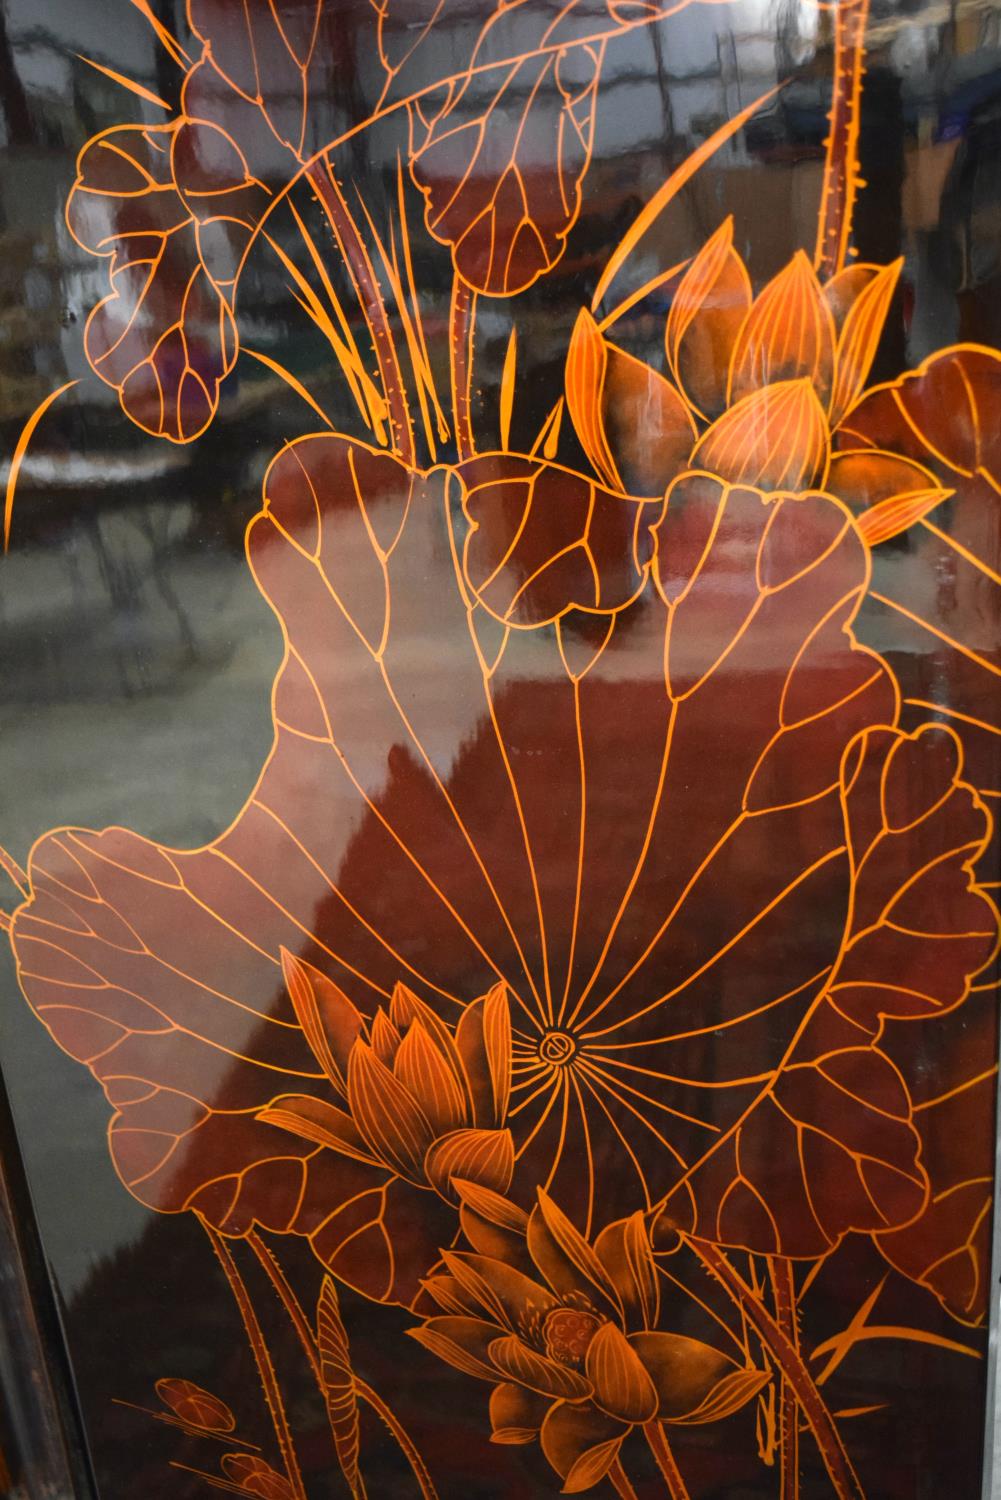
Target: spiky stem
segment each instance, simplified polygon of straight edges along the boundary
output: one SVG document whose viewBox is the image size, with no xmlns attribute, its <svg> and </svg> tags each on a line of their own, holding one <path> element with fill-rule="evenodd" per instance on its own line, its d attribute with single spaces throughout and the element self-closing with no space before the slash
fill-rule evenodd
<svg viewBox="0 0 1001 1500">
<path fill-rule="evenodd" d="M 229 1285 L 240 1314 L 256 1364 L 290 1488 L 296 1500 L 306 1500 L 304 1486 L 273 1363 L 251 1299 L 228 1244 L 222 1235 L 199 1214 L 200 1220 Z"/>
<path fill-rule="evenodd" d="M 620 1459 L 616 1458 L 608 1471 L 608 1477 L 620 1500 L 638 1500 L 635 1490 L 624 1469 Z"/>
<path fill-rule="evenodd" d="M 415 467 L 416 459 L 412 422 L 398 355 L 373 265 L 328 156 L 308 164 L 306 175 L 322 205 L 352 281 L 372 340 L 389 417 L 394 449 L 408 467 Z"/>
<path fill-rule="evenodd" d="M 384 1423 L 409 1463 L 419 1486 L 423 1500 L 438 1500 L 436 1489 L 420 1454 L 406 1430 L 380 1395 L 364 1381 L 356 1378 L 356 1387 L 359 1397 L 365 1401 Z"/>
<path fill-rule="evenodd" d="M 324 1384 L 319 1355 L 313 1335 L 303 1310 L 277 1259 L 254 1230 L 247 1235 L 248 1242 L 288 1314 L 314 1375 L 319 1391 L 323 1394 Z M 380 1395 L 367 1382 L 354 1375 L 354 1385 L 358 1398 L 365 1401 L 387 1427 L 410 1465 L 424 1500 L 438 1500 L 436 1490 L 421 1456 L 410 1436 Z"/>
<path fill-rule="evenodd" d="M 865 33 L 870 0 L 839 0 L 834 10 L 834 60 L 832 101 L 814 263 L 821 280 L 827 279 L 844 267 L 848 253 L 856 194 L 861 183 L 857 155 L 865 49 Z"/>
<path fill-rule="evenodd" d="M 470 405 L 470 389 L 472 369 L 472 339 L 475 308 L 475 294 L 465 281 L 456 273 L 454 277 L 449 319 L 450 363 L 453 407 L 453 424 L 455 432 L 458 456 L 461 461 L 472 457 L 475 451 L 472 431 Z"/>
<path fill-rule="evenodd" d="M 644 1425 L 643 1431 L 650 1449 L 665 1481 L 671 1500 L 690 1500 L 688 1490 L 660 1422 L 655 1420 Z"/>
<path fill-rule="evenodd" d="M 783 1376 L 780 1401 L 780 1427 L 781 1479 L 780 1500 L 799 1500 L 799 1410 L 794 1389 L 787 1376 Z M 796 1317 L 795 1287 L 791 1264 L 786 1258 L 769 1257 L 769 1268 L 775 1303 L 777 1324 L 798 1351 L 798 1331 Z"/>
<path fill-rule="evenodd" d="M 685 1236 L 686 1242 L 753 1325 L 795 1393 L 796 1399 L 812 1431 L 838 1500 L 865 1500 L 864 1492 L 829 1411 L 798 1349 L 718 1247 L 708 1242 Z"/>
</svg>

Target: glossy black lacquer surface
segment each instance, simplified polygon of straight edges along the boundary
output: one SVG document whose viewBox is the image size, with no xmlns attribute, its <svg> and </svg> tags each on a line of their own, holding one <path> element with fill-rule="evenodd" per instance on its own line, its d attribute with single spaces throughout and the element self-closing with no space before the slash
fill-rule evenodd
<svg viewBox="0 0 1001 1500">
<path fill-rule="evenodd" d="M 100 1500 L 192 1500 L 215 1490 L 270 1499 L 530 1500 L 567 1490 L 651 1500 L 973 1500 L 983 1492 L 995 1093 L 996 810 L 1001 799 L 1001 6 L 991 3 L 554 0 L 0 0 L 0 438 L 7 546 L 0 563 L 0 844 L 4 847 L 0 1065 L 15 1125 L 2 1150 L 28 1187 L 72 1378 Z"/>
</svg>

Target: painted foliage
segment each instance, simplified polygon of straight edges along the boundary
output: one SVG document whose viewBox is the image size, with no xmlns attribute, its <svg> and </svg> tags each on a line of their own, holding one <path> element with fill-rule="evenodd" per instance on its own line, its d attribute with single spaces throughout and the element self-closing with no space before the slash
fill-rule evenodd
<svg viewBox="0 0 1001 1500">
<path fill-rule="evenodd" d="M 755 287 L 725 217 L 686 263 L 628 283 L 636 245 L 702 163 L 765 102 L 758 100 L 674 170 L 614 250 L 566 349 L 563 395 L 520 449 L 518 339 L 508 341 L 495 415 L 476 404 L 477 317 L 552 273 L 582 207 L 607 44 L 680 8 L 657 0 L 477 3 L 190 0 L 183 40 L 148 16 L 178 74 L 179 109 L 161 124 L 107 128 L 84 146 L 66 212 L 77 245 L 107 263 L 107 293 L 86 321 L 86 358 L 151 442 L 194 443 L 205 431 L 244 352 L 287 381 L 319 425 L 272 456 L 246 537 L 246 565 L 280 625 L 285 652 L 272 690 L 273 745 L 250 797 L 204 848 L 169 849 L 125 828 L 56 828 L 37 841 L 7 926 L 25 999 L 59 1046 L 91 1071 L 109 1100 L 109 1151 L 123 1186 L 154 1211 L 196 1217 L 236 1298 L 274 1428 L 273 1452 L 241 1445 L 226 1397 L 174 1374 L 158 1382 L 159 1419 L 232 1448 L 202 1470 L 206 1484 L 240 1495 L 308 1500 L 293 1421 L 246 1274 L 264 1275 L 289 1316 L 329 1421 L 329 1492 L 365 1496 L 370 1410 L 382 1417 L 426 1500 L 438 1482 L 388 1397 L 357 1373 L 339 1302 L 345 1288 L 369 1300 L 372 1339 L 401 1338 L 397 1306 L 424 1357 L 448 1364 L 493 1444 L 539 1452 L 528 1492 L 708 1497 L 689 1435 L 719 1452 L 746 1441 L 780 1499 L 878 1496 L 853 1451 L 862 1412 L 830 1409 L 825 1372 L 877 1337 L 931 1342 L 975 1358 L 988 1300 L 995 1069 L 993 807 L 998 780 L 997 608 L 965 638 L 918 584 L 948 555 L 971 586 L 994 588 L 1001 470 L 1001 356 L 970 344 L 945 349 L 888 385 L 870 379 L 901 269 L 850 256 L 866 18 L 863 0 L 836 7 L 833 104 L 816 240 Z M 265 246 L 354 401 L 355 426 L 336 431 L 307 382 L 242 343 L 240 277 Z M 846 1328 L 820 1342 L 804 1309 L 812 1286 L 862 1241 L 885 1271 Z M 368 206 L 349 174 L 350 145 L 389 116 L 407 122 L 390 205 Z M 453 278 L 447 327 L 426 320 L 408 227 L 418 214 Z M 623 315 L 655 291 L 667 298 L 662 357 L 649 365 L 616 340 Z M 347 69 L 363 45 L 385 75 L 372 113 L 344 120 Z M 888 1280 L 921 1289 L 912 1323 L 880 1328 L 872 1313 Z M 313 1252 L 309 1301 L 282 1262 L 291 1238 Z M 17 538 L 16 473 L 35 423 L 29 423 L 8 490 L 6 528 Z M 881 563 L 905 539 L 908 567 Z M 934 1306 L 953 1331 L 922 1326 Z M 461 716 L 461 743 L 439 731 Z"/>
</svg>

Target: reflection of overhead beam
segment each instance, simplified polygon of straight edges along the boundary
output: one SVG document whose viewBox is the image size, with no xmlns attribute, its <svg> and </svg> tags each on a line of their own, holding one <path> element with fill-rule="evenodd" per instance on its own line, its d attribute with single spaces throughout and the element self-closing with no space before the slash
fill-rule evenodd
<svg viewBox="0 0 1001 1500">
<path fill-rule="evenodd" d="M 918 24 L 921 28 L 947 25 L 959 18 L 980 14 L 986 19 L 997 14 L 997 6 L 990 0 L 958 0 L 957 4 L 937 3 L 924 6 L 918 15 L 910 14 L 901 14 L 870 23 L 867 32 L 868 47 L 886 42 L 902 31 L 911 30 Z"/>
</svg>

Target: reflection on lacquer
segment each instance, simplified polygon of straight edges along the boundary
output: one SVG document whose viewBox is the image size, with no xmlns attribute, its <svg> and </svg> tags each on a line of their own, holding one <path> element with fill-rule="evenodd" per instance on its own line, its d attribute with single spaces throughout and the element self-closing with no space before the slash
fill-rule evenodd
<svg viewBox="0 0 1001 1500">
<path fill-rule="evenodd" d="M 256 1261 L 289 1316 L 330 1417 L 331 1461 L 356 1497 L 366 1493 L 360 1404 L 379 1412 L 428 1498 L 435 1478 L 386 1398 L 354 1372 L 336 1285 L 413 1311 L 413 1339 L 468 1378 L 497 1444 L 542 1446 L 555 1490 L 635 1492 L 647 1450 L 672 1500 L 701 1494 L 674 1436 L 754 1409 L 757 1452 L 789 1500 L 800 1495 L 801 1444 L 815 1445 L 831 1494 L 862 1499 L 850 1421 L 829 1409 L 817 1356 L 839 1361 L 867 1334 L 881 1286 L 829 1345 L 806 1350 L 799 1306 L 847 1235 L 870 1237 L 890 1268 L 929 1290 L 960 1326 L 986 1313 L 994 1081 L 993 991 L 978 979 L 996 951 L 998 914 L 976 871 L 989 839 L 996 707 L 968 667 L 996 674 L 997 613 L 984 614 L 984 640 L 953 640 L 905 566 L 873 586 L 873 553 L 908 537 L 925 572 L 949 551 L 994 585 L 1000 360 L 988 347 L 949 347 L 887 386 L 868 383 L 901 269 L 850 258 L 865 4 L 849 0 L 835 11 L 834 98 L 816 240 L 755 293 L 726 217 L 692 258 L 625 290 L 637 244 L 688 180 L 771 96 L 753 102 L 675 170 L 615 248 L 569 342 L 563 392 L 523 452 L 511 445 L 523 351 L 508 338 L 495 429 L 474 424 L 477 318 L 490 299 L 521 293 L 557 265 L 580 207 L 606 42 L 671 14 L 669 4 L 342 7 L 291 3 L 245 9 L 192 0 L 186 45 L 149 18 L 185 80 L 176 119 L 103 131 L 84 147 L 66 218 L 77 244 L 108 262 L 109 292 L 86 323 L 86 356 L 145 434 L 187 444 L 208 428 L 241 348 L 290 386 L 320 425 L 273 457 L 246 540 L 249 568 L 281 627 L 285 653 L 273 690 L 274 745 L 252 794 L 226 830 L 202 849 L 171 850 L 124 829 L 52 831 L 37 843 L 9 927 L 25 997 L 61 1047 L 91 1069 L 112 1104 L 110 1150 L 122 1183 L 154 1210 L 198 1216 L 237 1302 L 275 1432 L 269 1458 L 239 1441 L 226 1401 L 177 1375 L 159 1381 L 156 1418 L 235 1449 L 198 1472 L 229 1493 L 306 1500 L 295 1434 L 245 1270 Z M 241 332 L 239 280 L 263 253 L 326 342 L 365 436 L 334 430 L 317 392 Z M 921 660 L 864 645 L 856 621 L 864 600 L 935 636 L 958 663 L 953 711 L 923 681 Z M 367 205 L 337 155 L 384 117 L 405 110 L 411 137 L 386 206 Z M 455 268 L 447 331 L 427 327 L 408 225 L 418 209 Z M 669 300 L 661 370 L 616 343 L 622 318 L 653 292 Z M 372 107 L 338 126 L 339 75 L 369 33 L 382 81 Z M 312 1306 L 305 1307 L 282 1266 L 282 1236 L 305 1237 L 317 1259 Z M 53 393 L 26 426 L 8 485 L 5 528 L 17 528 L 17 471 Z M 884 1335 L 943 1341 L 917 1323 Z"/>
</svg>

